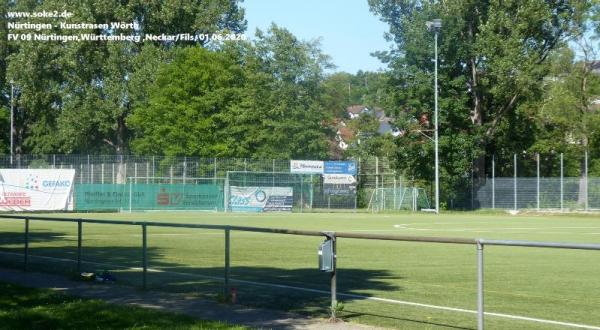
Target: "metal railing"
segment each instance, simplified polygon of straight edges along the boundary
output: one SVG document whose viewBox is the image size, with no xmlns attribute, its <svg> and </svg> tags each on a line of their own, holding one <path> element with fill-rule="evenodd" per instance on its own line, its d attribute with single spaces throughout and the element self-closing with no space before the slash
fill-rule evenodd
<svg viewBox="0 0 600 330">
<path fill-rule="evenodd" d="M 477 329 L 484 330 L 484 245 L 501 246 L 590 250 L 600 250 L 600 244 L 570 243 L 545 242 L 514 240 L 501 240 L 441 237 L 407 236 L 321 231 L 299 230 L 223 225 L 191 224 L 156 222 L 107 220 L 15 215 L 0 215 L 0 218 L 24 220 L 24 237 L 23 270 L 28 271 L 29 255 L 29 224 L 31 220 L 66 222 L 77 222 L 77 271 L 81 273 L 81 267 L 83 223 L 140 226 L 142 230 L 142 288 L 147 289 L 148 260 L 147 255 L 147 226 L 224 230 L 225 250 L 223 283 L 225 296 L 229 292 L 230 276 L 230 231 L 239 231 L 276 234 L 325 237 L 333 241 L 333 251 L 336 251 L 337 240 L 341 238 L 413 242 L 450 244 L 475 245 L 477 253 Z M 332 313 L 337 303 L 337 282 L 335 267 L 335 260 L 338 256 L 334 254 L 334 268 L 331 274 L 330 288 Z"/>
</svg>

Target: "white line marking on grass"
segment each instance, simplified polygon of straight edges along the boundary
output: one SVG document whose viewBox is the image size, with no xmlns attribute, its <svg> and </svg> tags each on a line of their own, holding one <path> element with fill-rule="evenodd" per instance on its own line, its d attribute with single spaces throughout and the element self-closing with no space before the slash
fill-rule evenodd
<svg viewBox="0 0 600 330">
<path fill-rule="evenodd" d="M 383 298 L 373 297 L 347 293 L 337 293 L 338 296 L 384 302 L 396 304 L 456 312 L 472 314 L 477 314 L 476 310 L 465 309 L 452 307 L 428 304 Z M 485 312 L 485 316 L 491 316 L 510 319 L 563 326 L 577 328 L 600 330 L 600 327 L 596 326 L 535 318 L 516 315 L 492 312 Z M 326 294 L 329 295 L 331 291 L 325 290 L 313 289 L 287 285 L 270 283 L 266 283 L 235 279 L 231 278 L 230 281 L 233 282 L 244 283 L 253 285 L 270 287 L 290 289 L 301 291 Z M 146 268 L 149 272 L 173 274 L 191 277 L 203 278 L 223 281 L 223 277 L 168 271 L 151 268 Z M 141 271 L 142 267 L 132 267 L 122 266 L 104 263 L 85 261 L 81 263 L 85 263 L 131 270 Z M 29 255 L 32 257 L 70 262 L 75 262 L 75 260 L 71 259 Z M 4 254 L 22 256 L 22 254 L 18 253 L 0 251 L 0 254 Z"/>
</svg>

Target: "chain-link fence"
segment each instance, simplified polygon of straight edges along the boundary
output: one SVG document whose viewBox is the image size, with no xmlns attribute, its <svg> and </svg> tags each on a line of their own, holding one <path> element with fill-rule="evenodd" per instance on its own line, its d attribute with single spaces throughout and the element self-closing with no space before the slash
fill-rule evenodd
<svg viewBox="0 0 600 330">
<path fill-rule="evenodd" d="M 567 154 L 557 153 L 543 154 L 522 152 L 524 153 L 499 156 L 494 155 L 485 160 L 485 169 L 477 168 L 484 163 L 474 161 L 468 191 L 463 191 L 463 195 L 469 195 L 470 199 L 463 207 L 473 209 L 484 208 L 522 210 L 520 209 L 573 211 L 580 210 L 600 210 L 600 161 L 591 159 L 587 153 L 579 154 Z M 478 177 L 477 172 L 485 174 Z"/>
<path fill-rule="evenodd" d="M 230 210 L 227 204 L 232 195 L 230 187 L 256 187 L 268 194 L 273 187 L 292 187 L 293 211 L 307 211 L 340 209 L 353 210 L 368 207 L 377 193 L 388 189 L 385 195 L 389 201 L 397 201 L 404 196 L 402 188 L 413 188 L 396 173 L 390 159 L 375 157 L 354 159 L 357 169 L 352 184 L 333 184 L 325 182 L 322 175 L 292 175 L 290 160 L 274 159 L 252 159 L 246 158 L 230 159 L 190 157 L 141 156 L 126 155 L 18 155 L 12 159 L 8 156 L 0 156 L 0 168 L 32 168 L 75 169 L 75 209 L 88 211 L 97 210 L 138 210 L 173 209 Z M 403 206 L 394 209 L 414 209 L 411 203 L 396 203 Z M 211 200 L 206 198 L 197 201 L 189 198 L 214 196 Z M 399 193 L 390 197 L 390 191 Z M 188 185 L 200 186 L 195 190 Z M 373 210 L 389 209 L 377 207 Z"/>
</svg>

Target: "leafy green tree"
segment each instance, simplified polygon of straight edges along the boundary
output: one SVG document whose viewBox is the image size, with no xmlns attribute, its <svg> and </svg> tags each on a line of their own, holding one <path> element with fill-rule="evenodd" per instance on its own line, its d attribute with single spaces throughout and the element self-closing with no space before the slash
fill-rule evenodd
<svg viewBox="0 0 600 330">
<path fill-rule="evenodd" d="M 133 142 L 133 148 L 139 154 L 164 154 L 168 156 L 178 156 L 183 155 L 207 157 L 231 157 L 237 154 L 237 142 L 228 138 L 230 123 L 225 119 L 228 112 L 241 103 L 241 91 L 245 83 L 241 67 L 224 54 L 194 47 L 174 51 L 173 61 L 162 66 L 158 73 L 158 77 L 152 90 L 148 106 L 136 109 L 129 122 L 139 135 Z"/>
<path fill-rule="evenodd" d="M 255 43 L 246 49 L 242 59 L 248 83 L 245 93 L 251 109 L 241 118 L 246 120 L 241 125 L 246 133 L 245 143 L 251 151 L 250 156 L 258 158 L 311 158 L 322 159 L 327 157 L 328 139 L 332 137 L 333 132 L 326 124 L 332 118 L 323 106 L 323 93 L 322 85 L 325 69 L 331 66 L 329 57 L 322 53 L 316 41 L 301 41 L 288 31 L 274 24 L 265 32 L 257 30 Z"/>
<path fill-rule="evenodd" d="M 548 55 L 579 27 L 590 5 L 589 1 L 558 2 L 537 0 L 515 1 L 489 1 L 469 0 L 447 1 L 414 1 L 368 0 L 372 10 L 390 25 L 389 39 L 395 43 L 394 50 L 378 54 L 390 66 L 388 109 L 394 113 L 399 128 L 406 128 L 406 124 L 419 118 L 424 114 L 433 120 L 433 33 L 428 31 L 425 23 L 434 18 L 441 18 L 443 23 L 439 41 L 440 65 L 439 71 L 440 93 L 440 142 L 442 193 L 446 199 L 459 199 L 453 192 L 459 191 L 471 174 L 471 161 L 475 160 L 475 176 L 484 178 L 486 155 L 496 154 L 501 158 L 507 158 L 512 152 L 525 149 L 532 143 L 533 122 L 523 105 L 542 96 L 543 79 L 548 72 Z M 409 174 L 421 178 L 433 179 L 433 146 L 422 133 L 430 134 L 422 128 L 408 133 L 406 138 L 398 139 L 397 164 Z"/>
<path fill-rule="evenodd" d="M 15 52 L 7 58 L 8 76 L 14 79 L 19 89 L 19 101 L 17 141 L 17 151 L 37 153 L 60 152 L 105 152 L 123 154 L 127 152 L 131 133 L 125 122 L 133 109 L 147 101 L 147 88 L 154 79 L 157 66 L 167 58 L 169 50 L 193 42 L 150 42 L 144 43 L 99 41 L 95 42 L 12 42 Z M 102 30 L 84 30 L 79 32 L 99 34 L 175 34 L 179 33 L 204 34 L 219 32 L 243 32 L 246 26 L 243 9 L 239 7 L 239 0 L 207 0 L 184 2 L 174 0 L 128 1 L 106 0 L 97 1 L 71 0 L 67 1 L 50 0 L 46 1 L 22 1 L 10 2 L 10 9 L 20 11 L 67 10 L 75 15 L 66 21 L 70 23 L 92 23 L 131 22 L 139 24 L 134 31 L 124 29 Z M 55 27 L 52 32 L 59 34 L 73 33 Z M 55 22 L 51 19 L 39 19 L 31 22 Z M 201 46 L 207 46 L 203 40 L 194 43 Z"/>
</svg>

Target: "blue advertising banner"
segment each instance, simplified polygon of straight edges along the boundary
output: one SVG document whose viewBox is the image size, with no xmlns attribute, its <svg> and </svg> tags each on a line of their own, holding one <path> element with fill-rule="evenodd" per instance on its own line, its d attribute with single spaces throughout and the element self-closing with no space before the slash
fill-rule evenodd
<svg viewBox="0 0 600 330">
<path fill-rule="evenodd" d="M 324 161 L 324 174 L 342 174 L 357 175 L 357 167 L 355 161 Z"/>
</svg>

